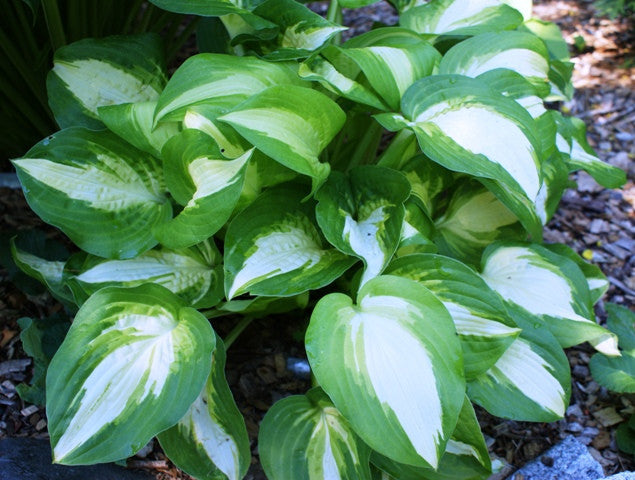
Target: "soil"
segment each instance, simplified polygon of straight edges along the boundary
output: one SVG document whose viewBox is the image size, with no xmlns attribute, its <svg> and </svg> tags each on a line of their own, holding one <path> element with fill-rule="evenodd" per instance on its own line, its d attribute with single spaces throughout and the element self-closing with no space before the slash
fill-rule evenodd
<svg viewBox="0 0 635 480">
<path fill-rule="evenodd" d="M 609 291 L 597 306 L 598 319 L 605 320 L 604 302 L 609 301 L 633 308 L 635 297 L 635 99 L 635 63 L 633 18 L 610 20 L 598 15 L 590 1 L 535 1 L 534 13 L 537 17 L 557 22 L 562 28 L 576 66 L 574 77 L 576 97 L 561 108 L 587 122 L 589 141 L 602 159 L 627 171 L 628 183 L 620 190 L 605 190 L 584 173 L 573 176 L 577 186 L 565 194 L 560 209 L 545 229 L 545 241 L 565 243 L 601 268 L 610 280 Z M 566 350 L 572 369 L 572 402 L 564 419 L 550 424 L 507 421 L 496 418 L 479 409 L 478 414 L 492 454 L 506 461 L 511 469 L 525 464 L 568 435 L 573 435 L 586 445 L 607 474 L 635 470 L 633 459 L 617 449 L 614 430 L 635 411 L 635 396 L 615 394 L 598 385 L 590 376 L 588 363 L 593 351 L 587 344 Z M 310 386 L 305 372 L 289 369 L 305 356 L 302 340 L 306 319 L 278 316 L 254 321 L 228 351 L 227 377 L 237 402 L 245 418 L 253 449 L 252 465 L 246 478 L 252 480 L 265 479 L 258 461 L 256 441 L 259 423 L 267 410 L 276 400 L 291 394 L 304 393 Z M 13 271 L 0 268 L 0 437 L 25 437 L 48 438 L 44 408 L 24 403 L 16 393 L 16 385 L 31 380 L 33 365 L 21 346 L 17 321 L 21 317 L 43 318 L 62 311 L 62 307 L 45 293 L 25 293 L 12 284 Z M 5 240 L 12 232 L 41 227 L 47 236 L 68 244 L 63 236 L 43 223 L 31 212 L 19 190 L 0 188 L 0 231 Z M 159 479 L 189 479 L 166 459 L 155 441 L 128 462 L 129 466 L 145 468 Z M 346 12 L 345 20 L 354 32 L 365 29 L 374 21 L 396 23 L 395 13 L 388 4 L 382 2 L 365 9 Z M 223 335 L 230 330 L 235 319 L 215 320 L 214 327 Z"/>
</svg>

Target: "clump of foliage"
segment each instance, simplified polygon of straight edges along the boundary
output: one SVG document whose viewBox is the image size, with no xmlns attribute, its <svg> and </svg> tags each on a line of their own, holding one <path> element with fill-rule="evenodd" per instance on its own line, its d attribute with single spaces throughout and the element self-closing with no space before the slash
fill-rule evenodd
<svg viewBox="0 0 635 480">
<path fill-rule="evenodd" d="M 619 356 L 617 336 L 594 321 L 593 306 L 609 285 L 601 272 L 564 245 L 542 244 L 542 229 L 556 209 L 572 171 L 584 169 L 607 188 L 622 185 L 625 174 L 599 160 L 586 142 L 584 123 L 544 108 L 544 102 L 567 99 L 572 91 L 567 47 L 555 25 L 530 18 L 530 0 L 393 2 L 400 14 L 400 26 L 378 28 L 340 43 L 339 7 L 361 7 L 367 0 L 333 1 L 326 20 L 293 0 L 254 2 L 154 0 L 163 9 L 208 17 L 203 52 L 187 59 L 168 80 L 159 37 L 149 34 L 81 41 L 59 49 L 48 81 L 50 104 L 62 130 L 41 141 L 14 164 L 31 208 L 47 222 L 58 227 L 82 250 L 64 261 L 47 261 L 13 245 L 15 262 L 45 283 L 57 298 L 79 309 L 65 339 L 51 361 L 46 378 L 47 409 L 54 461 L 66 464 L 108 462 L 131 456 L 155 435 L 171 460 L 198 479 L 243 478 L 251 460 L 246 428 L 224 377 L 225 344 L 213 329 L 214 318 L 237 315 L 235 336 L 251 318 L 285 310 L 298 317 L 311 316 L 304 343 L 316 386 L 304 395 L 283 398 L 266 414 L 260 429 L 258 452 L 270 479 L 487 478 L 493 468 L 472 404 L 503 418 L 547 422 L 563 417 L 570 397 L 570 370 L 563 348 L 587 341 L 606 356 Z"/>
<path fill-rule="evenodd" d="M 607 15 L 613 19 L 619 16 L 635 15 L 635 0 L 595 0 L 594 5 L 602 14 Z"/>
</svg>

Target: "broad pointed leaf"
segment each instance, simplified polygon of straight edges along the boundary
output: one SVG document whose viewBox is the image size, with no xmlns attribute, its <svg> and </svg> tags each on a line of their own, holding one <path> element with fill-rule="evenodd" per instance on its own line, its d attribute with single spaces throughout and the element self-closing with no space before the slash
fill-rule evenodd
<svg viewBox="0 0 635 480">
<path fill-rule="evenodd" d="M 251 454 L 245 422 L 233 398 L 224 373 L 226 358 L 225 348 L 220 338 L 216 335 L 216 347 L 212 356 L 211 371 L 204 388 L 181 420 L 174 426 L 158 435 L 158 439 L 167 456 L 182 470 L 200 480 L 216 480 L 220 478 L 231 480 L 243 479 L 251 462 Z"/>
<path fill-rule="evenodd" d="M 228 300 L 247 292 L 253 295 L 278 296 L 290 296 L 325 286 L 336 279 L 354 263 L 354 259 L 346 256 L 329 246 L 321 236 L 315 222 L 313 202 L 301 202 L 306 192 L 295 185 L 287 184 L 266 191 L 252 204 L 235 217 L 230 224 L 225 237 L 225 290 Z"/>
<path fill-rule="evenodd" d="M 314 388 L 305 395 L 290 396 L 276 402 L 266 415 L 261 424 L 259 436 L 259 452 L 264 471 L 270 480 L 280 480 L 291 479 L 298 480 L 349 479 L 370 480 L 369 458 L 370 450 L 358 437 L 342 414 L 335 408 L 326 394 L 319 388 Z"/>
<path fill-rule="evenodd" d="M 357 305 L 345 294 L 335 293 L 323 297 L 314 309 L 306 336 L 306 348 L 309 361 L 317 380 L 363 440 L 374 450 L 399 462 L 412 465 L 436 467 L 457 421 L 464 395 L 463 363 L 461 349 L 451 317 L 438 299 L 426 288 L 409 279 L 391 276 L 382 276 L 370 280 L 360 289 Z"/>
<path fill-rule="evenodd" d="M 158 100 L 155 112 L 154 122 L 174 120 L 182 120 L 187 108 L 202 103 L 210 103 L 219 108 L 230 109 L 249 97 L 275 85 L 285 85 L 302 84 L 291 66 L 280 63 L 272 63 L 252 57 L 242 57 L 219 54 L 210 54 L 206 53 L 193 56 L 186 60 L 173 75 Z"/>
<path fill-rule="evenodd" d="M 314 190 L 326 180 L 330 170 L 329 164 L 319 162 L 318 156 L 330 142 L 343 125 L 346 117 L 340 107 L 324 94 L 307 88 L 288 85 L 272 87 L 250 98 L 218 119 L 234 127 L 238 132 L 259 150 L 288 168 L 312 178 Z"/>
<path fill-rule="evenodd" d="M 410 197 L 405 204 L 405 214 L 398 248 L 394 256 L 399 257 L 415 253 L 437 253 L 439 248 L 432 242 L 434 226 L 430 219 Z"/>
<path fill-rule="evenodd" d="M 157 34 L 144 33 L 137 35 L 115 36 L 98 39 L 84 39 L 56 50 L 54 60 L 54 66 L 47 78 L 47 89 L 50 106 L 57 122 L 61 128 L 80 126 L 96 129 L 103 128 L 97 112 L 98 107 L 103 106 L 156 100 L 167 82 L 165 61 L 161 39 Z"/>
<path fill-rule="evenodd" d="M 71 289 L 78 304 L 84 303 L 90 295 L 107 286 L 128 287 L 137 286 L 147 283 L 154 283 L 163 286 L 196 308 L 209 308 L 218 303 L 223 296 L 222 267 L 219 263 L 220 258 L 207 259 L 204 250 L 205 246 L 201 244 L 200 248 L 194 247 L 181 250 L 169 250 L 164 248 L 151 250 L 131 259 L 121 260 L 110 260 L 80 253 L 72 257 L 66 265 L 65 280 Z"/>
<path fill-rule="evenodd" d="M 380 274 L 396 250 L 400 240 L 404 216 L 404 203 L 410 192 L 410 186 L 403 174 L 385 167 L 371 166 L 362 166 L 351 170 L 347 176 L 339 172 L 332 172 L 327 182 L 315 195 L 319 203 L 316 208 L 316 217 L 322 231 L 329 242 L 344 253 L 358 257 L 364 261 L 365 268 L 360 285 Z"/>
<path fill-rule="evenodd" d="M 417 155 L 403 164 L 400 169 L 406 176 L 411 186 L 411 195 L 413 200 L 430 219 L 434 216 L 437 206 L 436 197 L 453 183 L 454 179 L 452 173 L 438 164 L 425 157 L 425 155 Z"/>
<path fill-rule="evenodd" d="M 72 465 L 110 462 L 130 456 L 141 448 L 155 435 L 176 423 L 185 413 L 204 385 L 214 347 L 214 333 L 206 318 L 166 289 L 157 285 L 148 284 L 130 289 L 114 288 L 102 289 L 89 299 L 79 311 L 64 341 L 51 361 L 47 376 L 47 412 L 54 462 Z"/>
<path fill-rule="evenodd" d="M 249 150 L 236 159 L 229 160 L 224 157 L 215 141 L 208 135 L 198 130 L 185 130 L 179 135 L 170 140 L 163 150 L 164 170 L 168 189 L 175 199 L 184 206 L 183 210 L 171 221 L 158 225 L 154 231 L 156 238 L 164 245 L 170 248 L 181 248 L 196 244 L 212 236 L 227 222 L 239 200 L 244 183 L 246 166 L 253 150 Z"/>
<path fill-rule="evenodd" d="M 107 131 L 94 131 L 81 128 L 69 128 L 61 131 L 43 140 L 26 153 L 25 157 L 13 161 L 30 207 L 45 221 L 60 228 L 74 243 L 87 252 L 109 258 L 131 258 L 153 247 L 157 242 L 152 233 L 153 226 L 168 220 L 171 215 L 171 206 L 166 196 L 161 169 L 156 159 L 121 141 L 119 137 Z"/>
<path fill-rule="evenodd" d="M 416 254 L 397 259 L 390 264 L 386 271 L 389 274 L 412 279 L 429 289 L 442 301 L 452 318 L 461 343 L 464 359 L 465 376 L 469 379 L 486 372 L 507 349 L 519 334 L 520 330 L 510 317 L 498 295 L 490 289 L 475 271 L 453 258 L 430 254 Z"/>
<path fill-rule="evenodd" d="M 482 277 L 492 289 L 498 292 L 511 308 L 520 309 L 530 315 L 536 324 L 548 328 L 564 348 L 587 340 L 600 352 L 610 355 L 618 355 L 616 336 L 593 321 L 592 303 L 587 281 L 579 267 L 570 259 L 554 253 L 536 244 L 501 243 L 488 247 L 482 258 Z"/>
</svg>

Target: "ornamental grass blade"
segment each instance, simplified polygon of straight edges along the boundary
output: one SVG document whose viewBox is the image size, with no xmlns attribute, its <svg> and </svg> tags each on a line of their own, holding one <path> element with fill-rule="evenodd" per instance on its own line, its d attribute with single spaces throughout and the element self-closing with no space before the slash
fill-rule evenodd
<svg viewBox="0 0 635 480">
<path fill-rule="evenodd" d="M 203 388 L 215 346 L 215 335 L 207 319 L 165 288 L 157 285 L 147 284 L 136 288 L 104 288 L 91 297 L 79 311 L 64 341 L 53 358 L 48 370 L 46 385 L 47 397 L 47 412 L 54 462 L 70 465 L 110 462 L 131 456 L 145 445 L 155 435 L 178 422 Z"/>
</svg>

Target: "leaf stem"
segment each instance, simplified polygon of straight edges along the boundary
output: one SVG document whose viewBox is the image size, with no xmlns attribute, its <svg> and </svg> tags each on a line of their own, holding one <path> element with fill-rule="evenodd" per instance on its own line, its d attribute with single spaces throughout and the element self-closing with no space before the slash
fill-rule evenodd
<svg viewBox="0 0 635 480">
<path fill-rule="evenodd" d="M 56 50 L 66 44 L 65 32 L 63 27 L 59 10 L 57 0 L 42 0 L 41 3 L 49 35 L 53 49 Z"/>
<path fill-rule="evenodd" d="M 253 321 L 254 317 L 248 316 L 244 316 L 239 322 L 227 335 L 224 340 L 225 348 L 228 349 L 252 321 Z"/>
<path fill-rule="evenodd" d="M 326 19 L 331 22 L 336 24 L 341 25 L 342 21 L 342 10 L 338 0 L 331 0 L 327 12 Z M 341 34 L 339 31 L 332 39 L 333 45 L 339 45 L 341 42 Z"/>
</svg>

